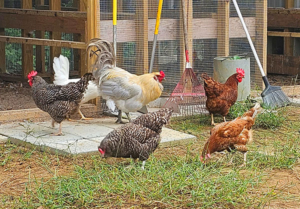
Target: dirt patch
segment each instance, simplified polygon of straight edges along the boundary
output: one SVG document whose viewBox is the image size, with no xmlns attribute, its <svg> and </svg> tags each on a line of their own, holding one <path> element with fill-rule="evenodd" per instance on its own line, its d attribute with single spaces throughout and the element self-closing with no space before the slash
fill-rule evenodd
<svg viewBox="0 0 300 209">
<path fill-rule="evenodd" d="M 300 196 L 299 197 L 300 191 L 300 165 L 296 165 L 292 170 L 275 170 L 269 173 L 267 177 L 266 176 L 266 181 L 262 187 L 261 191 L 263 192 L 263 195 L 268 195 L 271 199 L 275 198 L 267 204 L 267 208 L 289 208 L 293 209 L 299 208 Z"/>
<path fill-rule="evenodd" d="M 31 90 L 28 84 L 18 83 L 0 82 L 0 111 L 11 110 L 26 109 L 31 108 L 35 108 L 36 106 L 32 98 L 31 94 Z"/>
</svg>

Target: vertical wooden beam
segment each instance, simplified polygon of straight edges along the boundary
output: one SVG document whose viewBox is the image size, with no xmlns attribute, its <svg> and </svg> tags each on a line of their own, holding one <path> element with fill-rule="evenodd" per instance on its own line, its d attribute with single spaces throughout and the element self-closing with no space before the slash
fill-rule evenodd
<svg viewBox="0 0 300 209">
<path fill-rule="evenodd" d="M 50 47 L 50 69 L 52 73 L 53 71 L 53 61 L 54 57 L 59 57 L 59 56 L 61 53 L 61 47 Z M 57 11 L 61 10 L 61 0 L 49 0 L 49 10 L 57 10 Z M 59 32 L 51 31 L 50 34 L 50 39 L 60 40 L 61 38 L 61 33 Z M 52 77 L 51 79 L 53 79 Z"/>
<path fill-rule="evenodd" d="M 135 17 L 136 24 L 136 28 L 135 28 L 137 36 L 136 35 L 137 40 L 136 45 L 136 63 L 137 71 L 136 73 L 140 75 L 141 74 L 148 73 L 149 68 L 148 61 L 148 9 L 148 0 L 138 0 L 140 1 L 136 1 L 136 19 Z"/>
<path fill-rule="evenodd" d="M 29 72 L 31 72 L 33 69 L 33 45 L 22 44 L 22 77 L 26 79 Z M 32 9 L 32 0 L 22 0 L 22 8 L 25 9 Z M 33 33 L 32 31 L 26 30 L 22 30 L 22 36 L 25 37 L 32 37 Z"/>
<path fill-rule="evenodd" d="M 36 0 L 36 5 L 39 6 L 44 5 L 44 0 Z"/>
<path fill-rule="evenodd" d="M 293 48 L 294 38 L 288 37 L 284 37 L 284 55 L 287 56 L 293 56 Z M 287 9 L 294 8 L 294 0 L 285 0 L 285 8 Z M 285 27 L 284 32 L 290 32 L 290 29 Z"/>
<path fill-rule="evenodd" d="M 224 0 L 219 0 L 218 3 L 217 25 L 217 56 L 229 56 L 229 29 L 230 5 L 230 1 Z"/>
<path fill-rule="evenodd" d="M 86 38 L 86 42 L 94 38 L 100 38 L 100 8 L 99 1 L 97 0 L 88 0 L 87 5 L 87 19 Z M 81 73 L 82 75 L 86 73 L 86 72 L 90 72 L 92 69 L 91 67 L 95 60 L 93 56 L 92 59 L 87 58 L 88 63 L 87 64 L 87 68 L 82 71 Z"/>
<path fill-rule="evenodd" d="M 256 17 L 256 34 L 255 47 L 259 58 L 265 73 L 266 75 L 267 73 L 267 1 L 263 0 L 256 0 L 256 6 L 257 10 Z M 261 79 L 261 74 L 257 64 L 255 64 L 255 83 L 262 87 L 263 83 Z"/>
<path fill-rule="evenodd" d="M 285 8 L 288 9 L 290 8 L 294 8 L 294 0 L 285 0 Z"/>
<path fill-rule="evenodd" d="M 86 70 L 86 55 L 85 50 L 80 50 L 74 49 L 74 70 L 78 70 L 80 76 L 84 71 L 85 68 Z M 74 1 L 75 6 L 78 8 L 78 11 L 85 12 L 87 11 L 87 0 L 78 0 Z M 85 42 L 85 33 L 81 34 L 74 34 L 74 40 L 76 41 Z"/>
<path fill-rule="evenodd" d="M 5 73 L 6 71 L 6 67 L 5 52 L 5 45 L 7 45 L 3 42 L 0 42 L 0 73 Z M 5 31 L 4 28 L 0 28 L 0 35 L 5 35 Z M 0 0 L 0 8 L 4 8 L 4 0 Z"/>
<path fill-rule="evenodd" d="M 88 0 L 87 5 L 87 21 L 86 38 L 86 42 L 87 42 L 93 38 L 100 38 L 100 5 L 98 0 Z M 88 58 L 89 57 L 87 54 L 87 67 L 83 69 L 82 68 L 81 75 L 82 75 L 87 72 L 91 72 L 92 71 L 92 67 L 91 67 L 95 62 L 95 57 L 92 57 L 92 59 Z M 90 102 L 97 105 L 99 102 L 99 98 L 97 98 L 93 100 Z"/>
<path fill-rule="evenodd" d="M 39 72 L 45 73 L 45 47 L 43 46 L 36 45 L 36 71 Z M 35 34 L 36 38 L 39 38 L 44 39 L 45 37 L 45 32 L 43 31 L 36 31 Z"/>
</svg>

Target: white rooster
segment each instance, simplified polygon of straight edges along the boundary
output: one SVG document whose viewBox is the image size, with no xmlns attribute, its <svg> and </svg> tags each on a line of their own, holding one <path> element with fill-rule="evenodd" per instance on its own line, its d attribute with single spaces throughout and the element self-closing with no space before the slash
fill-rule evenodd
<svg viewBox="0 0 300 209">
<path fill-rule="evenodd" d="M 54 75 L 54 79 L 53 83 L 56 85 L 65 85 L 71 82 L 76 82 L 80 80 L 80 78 L 73 79 L 69 79 L 69 62 L 68 58 L 60 54 L 59 58 L 55 57 L 53 61 L 53 68 L 55 73 Z M 92 99 L 94 99 L 100 96 L 100 93 L 97 86 L 93 81 L 89 81 L 87 88 L 81 101 L 80 104 L 81 105 L 87 102 Z M 86 118 L 82 113 L 79 106 L 78 111 L 81 116 L 81 119 L 84 120 L 90 119 L 91 118 Z"/>
</svg>

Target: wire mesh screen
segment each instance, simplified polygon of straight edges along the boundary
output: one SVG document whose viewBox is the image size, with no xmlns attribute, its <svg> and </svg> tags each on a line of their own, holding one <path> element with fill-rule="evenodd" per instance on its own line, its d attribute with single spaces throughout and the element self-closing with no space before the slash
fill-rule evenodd
<svg viewBox="0 0 300 209">
<path fill-rule="evenodd" d="M 6 73 L 13 74 L 20 74 L 22 69 L 22 50 L 21 46 L 23 45 L 16 43 L 6 43 L 5 46 L 5 57 Z M 5 36 L 11 36 L 20 37 L 21 35 L 21 30 L 19 29 L 6 28 L 5 31 Z"/>
<path fill-rule="evenodd" d="M 122 0 L 118 5 L 117 40 L 117 65 L 127 70 L 132 73 L 139 74 L 148 72 L 152 48 L 156 16 L 158 4 L 157 0 L 148 1 L 148 5 L 143 5 L 142 1 L 132 0 Z M 192 13 L 192 18 L 188 19 L 188 33 L 192 35 L 192 46 L 190 50 L 192 66 L 195 73 L 199 78 L 201 73 L 206 72 L 211 76 L 213 73 L 213 62 L 215 57 L 220 56 L 224 56 L 222 48 L 223 46 L 222 39 L 218 40 L 224 32 L 218 22 L 218 11 L 220 11 L 220 1 L 216 0 L 196 0 L 187 2 L 193 6 L 188 6 L 188 13 Z M 154 71 L 163 70 L 166 75 L 166 81 L 163 83 L 164 87 L 164 94 L 168 95 L 172 92 L 179 81 L 184 70 L 184 48 L 183 33 L 180 1 L 168 0 L 164 0 L 155 55 Z M 238 54 L 246 54 L 250 57 L 251 63 L 251 81 L 252 87 L 256 85 L 261 85 L 261 80 L 254 57 L 244 31 L 232 3 L 230 5 L 229 36 L 229 47 L 227 55 L 232 56 Z M 266 15 L 263 1 L 253 0 L 243 0 L 238 2 L 253 41 L 262 62 L 263 45 L 264 15 Z M 101 37 L 112 42 L 113 37 L 112 22 L 112 1 L 107 1 L 100 1 L 101 21 L 100 25 L 101 29 Z"/>
</svg>

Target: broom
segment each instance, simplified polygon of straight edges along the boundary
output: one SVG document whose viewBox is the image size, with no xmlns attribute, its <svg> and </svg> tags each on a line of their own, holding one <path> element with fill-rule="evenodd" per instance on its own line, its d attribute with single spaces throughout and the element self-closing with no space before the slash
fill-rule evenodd
<svg viewBox="0 0 300 209">
<path fill-rule="evenodd" d="M 243 27 L 247 37 L 249 43 L 255 58 L 260 70 L 265 87 L 264 91 L 261 94 L 263 101 L 263 103 L 272 108 L 285 106 L 290 103 L 289 99 L 282 90 L 280 86 L 271 86 L 265 74 L 259 59 L 257 53 L 253 44 L 249 33 L 243 18 L 236 0 L 232 0 Z"/>
</svg>

